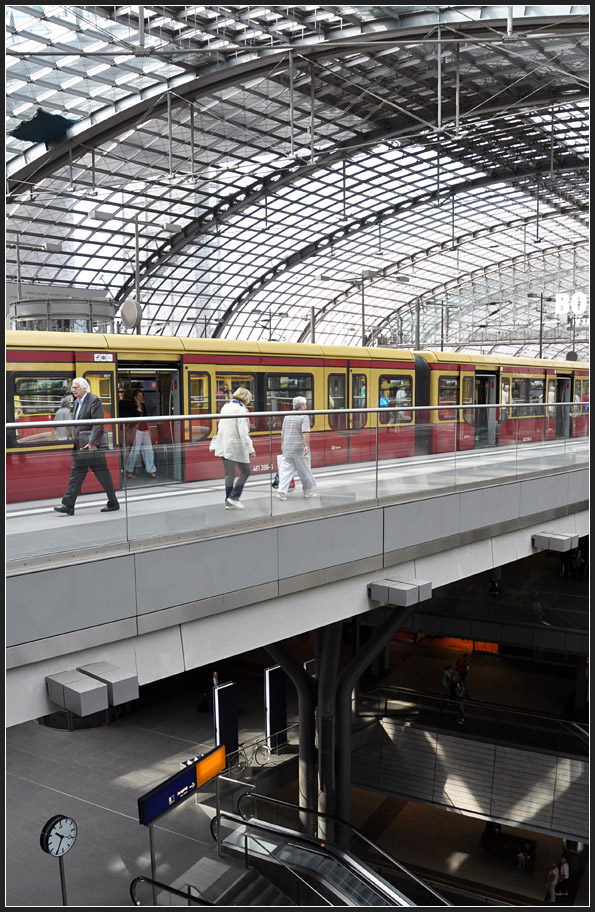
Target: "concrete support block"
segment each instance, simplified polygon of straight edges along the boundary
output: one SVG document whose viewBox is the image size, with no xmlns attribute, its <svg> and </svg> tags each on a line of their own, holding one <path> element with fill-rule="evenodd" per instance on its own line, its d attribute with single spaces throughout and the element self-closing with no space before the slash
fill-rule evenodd
<svg viewBox="0 0 595 912">
<path fill-rule="evenodd" d="M 139 695 L 139 688 L 137 676 L 124 671 L 116 666 L 106 662 L 97 662 L 84 666 L 78 667 L 77 671 L 105 684 L 107 688 L 109 704 L 115 706 L 137 699 Z"/>
<path fill-rule="evenodd" d="M 544 531 L 542 532 L 533 534 L 531 538 L 533 548 L 537 548 L 559 552 L 566 552 L 578 547 L 578 542 L 579 536 L 570 534 L 561 534 Z"/>
<path fill-rule="evenodd" d="M 432 584 L 428 581 L 414 578 L 409 580 L 382 579 L 368 584 L 369 597 L 374 600 L 401 607 L 406 607 L 431 598 L 432 592 Z"/>
<path fill-rule="evenodd" d="M 108 693 L 106 684 L 81 673 L 77 670 L 71 670 L 56 675 L 46 676 L 46 683 L 49 699 L 61 707 L 80 716 L 85 716 L 104 710 L 108 708 Z"/>
</svg>

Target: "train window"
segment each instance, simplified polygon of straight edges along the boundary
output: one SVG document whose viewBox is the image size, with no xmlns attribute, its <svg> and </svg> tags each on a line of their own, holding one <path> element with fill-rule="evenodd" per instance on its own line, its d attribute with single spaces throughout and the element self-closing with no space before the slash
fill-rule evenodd
<svg viewBox="0 0 595 912">
<path fill-rule="evenodd" d="M 62 406 L 63 400 L 67 399 L 72 402 L 70 391 L 74 373 L 39 376 L 16 376 L 14 382 L 14 421 L 53 421 L 56 413 Z M 35 445 L 34 446 L 57 444 L 61 438 L 57 433 L 58 429 L 49 429 L 45 432 L 37 427 L 14 431 L 14 443 L 19 446 Z"/>
<path fill-rule="evenodd" d="M 255 388 L 255 379 L 253 375 L 249 374 L 243 374 L 235 373 L 218 373 L 216 376 L 216 410 L 220 411 L 225 402 L 230 401 L 234 390 L 241 387 L 249 390 L 252 395 L 252 401 L 249 407 L 250 412 L 254 410 Z"/>
<path fill-rule="evenodd" d="M 574 391 L 573 404 L 570 413 L 572 417 L 578 417 L 581 410 L 579 405 L 577 404 L 581 402 L 582 396 L 582 387 L 581 380 L 575 377 L 574 386 Z"/>
<path fill-rule="evenodd" d="M 346 387 L 344 374 L 329 374 L 327 380 L 328 409 L 342 409 L 346 408 Z M 347 415 L 344 413 L 339 415 L 327 415 L 328 419 L 329 425 L 332 430 L 339 431 L 347 430 Z"/>
<path fill-rule="evenodd" d="M 111 373 L 95 373 L 85 372 L 83 375 L 91 387 L 90 392 L 100 398 L 104 412 L 104 417 L 112 417 L 113 413 L 112 408 L 112 377 Z"/>
<path fill-rule="evenodd" d="M 531 404 L 527 411 L 527 414 L 535 416 L 543 416 L 543 410 L 545 383 L 543 378 L 529 380 L 529 401 Z"/>
<path fill-rule="evenodd" d="M 114 415 L 112 385 L 112 374 L 108 372 L 84 372 L 83 376 L 90 385 L 90 392 L 101 400 L 105 419 Z M 113 434 L 114 426 L 104 425 L 104 428 L 108 436 L 108 447 L 112 450 L 114 443 Z"/>
<path fill-rule="evenodd" d="M 470 376 L 463 377 L 462 390 L 462 404 L 464 405 L 473 406 L 474 378 Z M 470 425 L 473 425 L 475 421 L 475 414 L 473 408 L 463 409 L 462 416 L 464 422 Z"/>
<path fill-rule="evenodd" d="M 581 400 L 582 404 L 581 409 L 582 414 L 588 414 L 589 392 L 589 379 L 583 379 L 582 384 L 582 393 Z"/>
<path fill-rule="evenodd" d="M 458 405 L 459 395 L 459 379 L 456 377 L 440 377 L 438 388 L 438 405 Z M 456 420 L 457 415 L 457 411 L 452 409 L 438 409 L 438 420 Z"/>
<path fill-rule="evenodd" d="M 292 411 L 293 407 L 292 403 L 295 396 L 303 396 L 307 401 L 307 409 L 312 409 L 314 400 L 313 391 L 313 376 L 309 374 L 275 374 L 271 373 L 266 375 L 265 389 L 266 393 L 266 402 L 265 407 L 266 411 Z M 272 429 L 281 429 L 283 416 L 277 416 L 272 419 Z M 314 416 L 309 416 L 311 427 L 314 422 Z"/>
<path fill-rule="evenodd" d="M 548 417 L 555 420 L 557 408 L 555 408 L 556 398 L 556 381 L 553 377 L 548 380 L 547 388 L 548 390 L 547 397 L 547 401 L 550 407 L 548 407 Z"/>
<path fill-rule="evenodd" d="M 210 413 L 210 379 L 207 373 L 197 373 L 191 372 L 188 379 L 189 387 L 189 404 L 190 414 L 202 415 Z M 210 433 L 212 422 L 209 420 L 203 420 L 190 422 L 190 435 L 192 441 L 202 440 Z"/>
<path fill-rule="evenodd" d="M 511 398 L 512 404 L 517 406 L 514 411 L 515 417 L 521 417 L 529 413 L 529 406 L 525 405 L 529 400 L 529 395 L 528 380 L 520 378 L 513 378 L 511 388 Z M 522 405 L 517 404 L 522 403 Z"/>
<path fill-rule="evenodd" d="M 365 374 L 352 374 L 351 380 L 352 388 L 351 394 L 352 396 L 352 407 L 357 408 L 367 408 L 367 379 Z M 367 416 L 364 412 L 352 415 L 352 429 L 358 429 L 363 428 L 367 422 Z"/>
<path fill-rule="evenodd" d="M 379 413 L 379 425 L 395 425 L 399 423 L 412 422 L 413 414 L 411 410 L 412 402 L 412 378 L 406 375 L 398 376 L 384 376 L 379 377 L 379 405 L 387 410 Z M 393 408 L 398 405 L 397 411 Z"/>
</svg>

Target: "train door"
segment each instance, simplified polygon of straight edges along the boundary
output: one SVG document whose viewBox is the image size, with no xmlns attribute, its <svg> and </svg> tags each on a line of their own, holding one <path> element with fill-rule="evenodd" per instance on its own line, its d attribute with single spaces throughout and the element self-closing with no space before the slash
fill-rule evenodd
<svg viewBox="0 0 595 912">
<path fill-rule="evenodd" d="M 545 373 L 545 382 L 544 399 L 546 404 L 545 415 L 545 439 L 548 440 L 554 439 L 556 435 L 556 414 L 559 408 L 555 405 L 556 401 L 556 393 L 557 385 L 556 372 L 554 369 L 548 368 Z"/>
<path fill-rule="evenodd" d="M 458 411 L 458 433 L 457 448 L 461 450 L 473 448 L 475 440 L 475 423 L 476 415 L 473 407 L 475 374 L 474 369 L 468 370 L 461 369 L 460 382 L 460 404 L 467 407 Z"/>
<path fill-rule="evenodd" d="M 369 415 L 365 413 L 351 413 L 343 412 L 335 415 L 331 413 L 327 415 L 328 429 L 325 433 L 325 464 L 330 465 L 341 464 L 352 461 L 368 460 L 373 457 L 371 442 L 376 435 L 370 427 Z M 348 361 L 345 366 L 325 366 L 326 408 L 337 410 L 351 408 L 367 408 L 370 385 L 370 371 L 357 365 L 351 367 Z"/>
<path fill-rule="evenodd" d="M 118 394 L 120 399 L 125 388 L 142 388 L 147 415 L 157 474 L 159 480 L 181 481 L 182 477 L 182 461 L 181 446 L 179 445 L 181 430 L 179 422 L 151 422 L 151 417 L 180 414 L 180 387 L 178 368 L 140 367 L 120 362 L 118 366 Z M 125 439 L 120 433 L 120 440 Z"/>
<path fill-rule="evenodd" d="M 568 376 L 558 376 L 556 383 L 556 403 L 568 403 L 568 406 L 558 407 L 556 410 L 556 438 L 565 438 L 570 436 L 570 414 L 571 392 L 571 378 Z"/>
<path fill-rule="evenodd" d="M 495 446 L 496 441 L 496 408 L 483 409 L 476 409 L 475 434 L 475 447 Z M 480 405 L 495 405 L 497 401 L 497 376 L 493 374 L 475 374 L 475 404 Z"/>
</svg>

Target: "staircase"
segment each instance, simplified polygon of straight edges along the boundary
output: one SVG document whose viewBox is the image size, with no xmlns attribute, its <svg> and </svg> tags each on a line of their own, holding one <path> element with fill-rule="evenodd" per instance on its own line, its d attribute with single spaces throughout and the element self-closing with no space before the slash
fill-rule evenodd
<svg viewBox="0 0 595 912">
<path fill-rule="evenodd" d="M 229 887 L 217 899 L 215 904 L 227 906 L 234 904 L 240 907 L 253 906 L 286 906 L 295 905 L 292 901 L 265 878 L 252 869 L 248 869 Z"/>
</svg>

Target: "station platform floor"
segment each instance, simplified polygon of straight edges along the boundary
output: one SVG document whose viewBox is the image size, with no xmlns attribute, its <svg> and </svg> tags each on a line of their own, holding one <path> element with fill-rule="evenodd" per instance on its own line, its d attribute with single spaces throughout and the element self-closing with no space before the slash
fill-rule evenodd
<svg viewBox="0 0 595 912">
<path fill-rule="evenodd" d="M 219 662 L 216 669 L 203 668 L 142 687 L 139 699 L 113 724 L 70 732 L 28 722 L 6 730 L 6 876 L 5 899 L 6 907 L 63 905 L 58 861 L 41 851 L 39 838 L 43 824 L 57 812 L 73 816 L 79 827 L 78 841 L 63 861 L 68 904 L 83 907 L 130 906 L 129 883 L 139 875 L 150 876 L 149 832 L 138 823 L 137 798 L 179 769 L 182 761 L 214 748 L 213 717 L 198 710 L 202 692 L 209 687 L 212 670 L 217 670 L 220 682 L 234 681 L 238 684 L 240 740 L 249 743 L 264 733 L 263 669 L 275 663 L 264 648 Z M 561 838 L 515 829 L 514 833 L 538 840 L 535 872 L 521 871 L 510 861 L 487 856 L 479 844 L 485 821 L 354 788 L 352 796 L 352 823 L 403 863 L 424 872 L 454 876 L 462 883 L 509 893 L 508 905 L 543 906 L 547 870 L 564 852 Z M 241 872 L 225 858 L 219 858 L 210 830 L 213 802 L 196 803 L 191 799 L 154 824 L 157 879 L 180 887 L 190 882 L 215 902 Z M 532 664 L 525 659 L 485 652 L 472 653 L 467 687 L 473 699 L 562 715 L 573 704 L 574 676 L 568 668 Z M 390 645 L 390 670 L 376 680 L 362 682 L 362 687 L 396 685 L 415 691 L 440 693 L 440 671 L 470 645 L 460 641 L 395 638 Z M 581 873 L 575 876 L 570 897 L 557 903 L 589 907 L 588 846 L 584 847 Z M 314 657 L 313 636 L 307 633 L 285 642 L 297 659 L 302 662 Z M 288 725 L 297 722 L 297 700 L 293 686 L 288 685 Z M 297 783 L 291 782 L 273 794 L 277 797 L 293 801 Z M 579 588 L 575 581 L 557 580 L 557 569 L 551 584 L 562 592 Z M 472 720 L 460 736 L 472 736 Z M 143 904 L 151 904 L 146 890 Z"/>
</svg>

